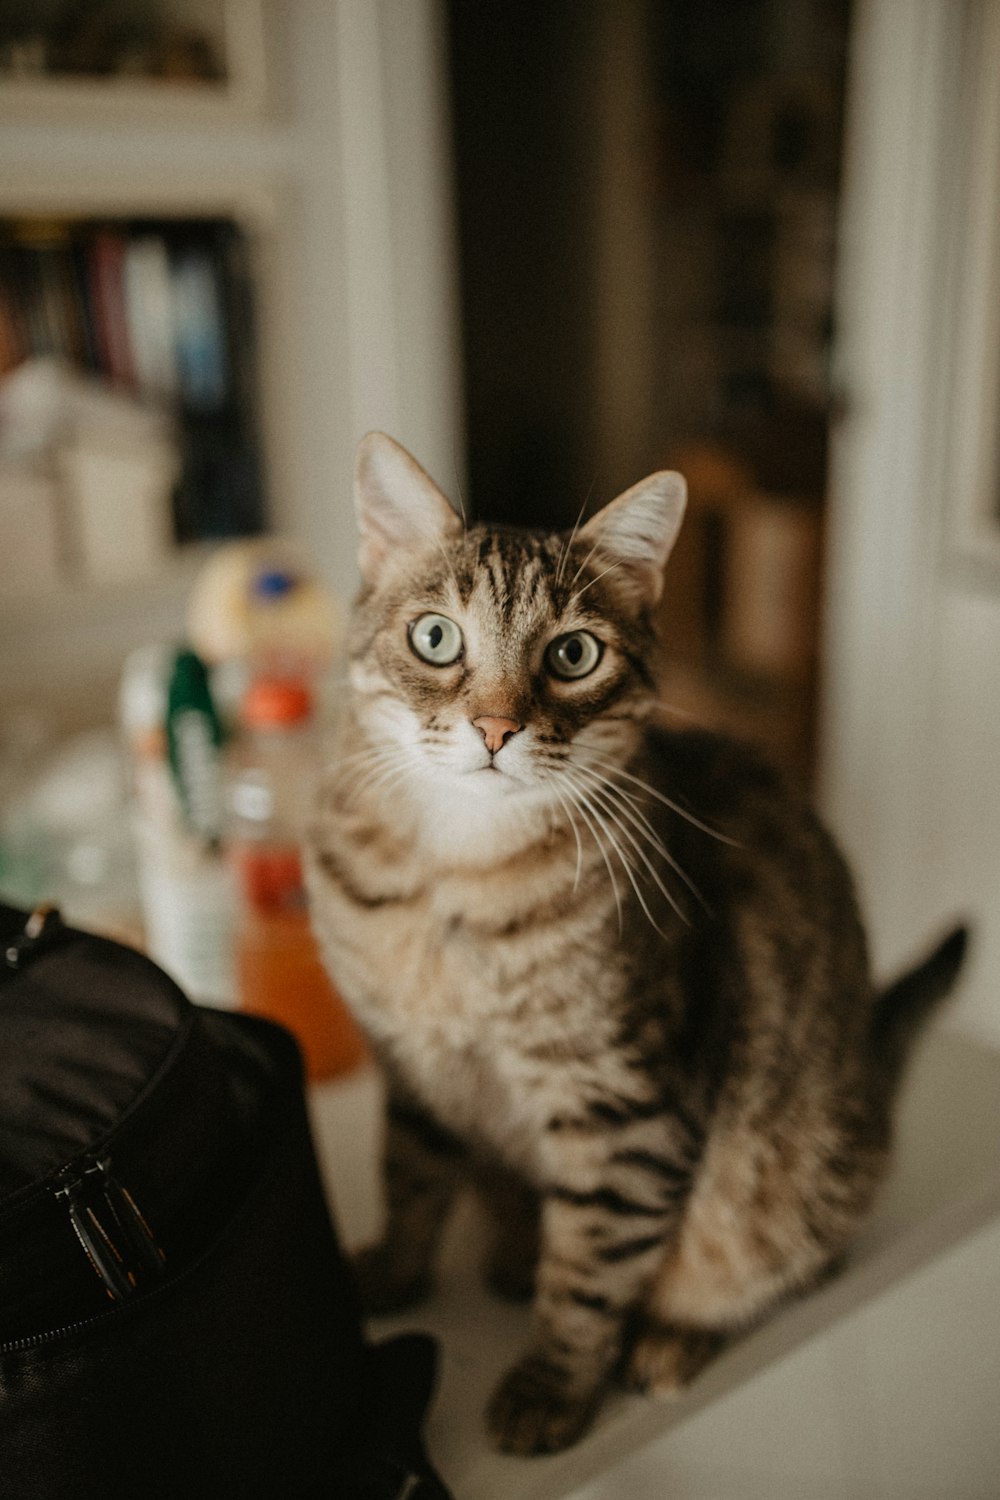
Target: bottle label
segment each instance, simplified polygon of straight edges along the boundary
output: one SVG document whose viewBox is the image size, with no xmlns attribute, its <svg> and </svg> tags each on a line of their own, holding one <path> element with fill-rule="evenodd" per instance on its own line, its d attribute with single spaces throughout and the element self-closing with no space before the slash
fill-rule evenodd
<svg viewBox="0 0 1000 1500">
<path fill-rule="evenodd" d="M 243 897 L 248 907 L 255 912 L 266 915 L 302 915 L 306 912 L 307 902 L 300 852 L 296 847 L 244 847 L 237 851 L 236 860 Z"/>
</svg>

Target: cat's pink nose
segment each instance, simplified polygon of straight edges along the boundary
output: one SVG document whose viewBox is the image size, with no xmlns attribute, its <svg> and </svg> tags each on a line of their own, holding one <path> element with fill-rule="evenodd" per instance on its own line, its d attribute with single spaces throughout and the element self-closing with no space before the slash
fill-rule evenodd
<svg viewBox="0 0 1000 1500">
<path fill-rule="evenodd" d="M 515 721 L 506 718 L 486 716 L 482 716 L 471 722 L 482 732 L 487 749 L 492 753 L 499 751 L 509 738 L 520 730 L 521 725 Z"/>
</svg>

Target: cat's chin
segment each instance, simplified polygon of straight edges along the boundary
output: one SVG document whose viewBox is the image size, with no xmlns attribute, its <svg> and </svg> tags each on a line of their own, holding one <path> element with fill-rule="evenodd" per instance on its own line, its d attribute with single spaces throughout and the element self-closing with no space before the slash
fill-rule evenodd
<svg viewBox="0 0 1000 1500">
<path fill-rule="evenodd" d="M 480 803 L 494 804 L 514 798 L 523 798 L 539 793 L 538 783 L 531 783 L 493 766 L 487 766 L 464 772 L 452 782 L 457 796 Z"/>
<path fill-rule="evenodd" d="M 499 769 L 483 767 L 440 777 L 432 787 L 424 785 L 419 800 L 424 842 L 441 853 L 481 860 L 487 850 L 491 858 L 510 851 L 526 840 L 537 837 L 538 819 L 548 815 L 552 799 L 550 790 L 540 781 L 525 781 Z"/>
<path fill-rule="evenodd" d="M 476 786 L 499 791 L 509 791 L 524 787 L 524 783 L 519 781 L 515 778 L 495 765 L 480 766 L 464 773 L 463 779 L 467 780 L 471 779 Z"/>
</svg>

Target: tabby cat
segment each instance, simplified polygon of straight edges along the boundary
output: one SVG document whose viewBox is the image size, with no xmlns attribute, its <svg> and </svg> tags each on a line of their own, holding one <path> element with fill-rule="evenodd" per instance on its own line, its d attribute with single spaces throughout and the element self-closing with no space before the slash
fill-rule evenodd
<svg viewBox="0 0 1000 1500">
<path fill-rule="evenodd" d="M 390 438 L 370 433 L 359 449 L 356 482 L 363 582 L 350 637 L 350 693 L 309 841 L 313 917 L 330 971 L 368 1032 L 388 1079 L 386 1238 L 358 1260 L 363 1293 L 373 1310 L 399 1309 L 429 1291 L 433 1256 L 457 1185 L 470 1176 L 483 1192 L 496 1229 L 487 1274 L 500 1294 L 534 1296 L 532 1344 L 495 1390 L 486 1419 L 498 1447 L 523 1454 L 559 1450 L 582 1435 L 613 1375 L 635 1388 L 665 1393 L 690 1379 L 726 1336 L 825 1275 L 847 1247 L 886 1170 L 893 1089 L 912 1032 L 957 975 L 965 940 L 960 929 L 916 972 L 876 998 L 851 880 L 830 838 L 798 796 L 750 751 L 715 735 L 659 727 L 654 618 L 664 567 L 682 520 L 686 485 L 677 473 L 654 473 L 570 534 L 464 524 L 424 471 Z"/>
</svg>

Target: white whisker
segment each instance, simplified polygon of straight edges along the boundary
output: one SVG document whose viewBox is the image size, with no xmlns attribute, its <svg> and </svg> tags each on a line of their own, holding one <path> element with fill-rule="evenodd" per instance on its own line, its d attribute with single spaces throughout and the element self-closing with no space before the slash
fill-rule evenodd
<svg viewBox="0 0 1000 1500">
<path fill-rule="evenodd" d="M 408 779 L 410 768 L 405 766 L 394 768 L 388 768 L 382 771 L 380 775 L 374 777 L 371 782 L 366 785 L 365 790 L 371 792 L 378 790 L 383 794 L 387 793 Z"/>
<path fill-rule="evenodd" d="M 349 774 L 345 781 L 345 792 L 348 797 L 356 800 L 362 792 L 371 791 L 393 776 L 402 777 L 411 765 L 411 755 L 405 747 L 384 747 L 371 752 L 363 764 L 359 765 L 353 774 Z"/>
<path fill-rule="evenodd" d="M 559 564 L 555 577 L 553 587 L 558 587 L 563 573 L 564 567 L 579 529 L 593 490 L 594 484 L 592 483 L 583 503 L 559 560 Z"/>
<path fill-rule="evenodd" d="M 464 529 L 468 531 L 468 523 L 466 511 L 459 474 L 459 468 L 457 456 L 457 451 L 453 449 L 453 465 L 456 487 L 463 524 Z"/>
<path fill-rule="evenodd" d="M 369 764 L 374 759 L 380 758 L 385 755 L 399 753 L 401 747 L 395 746 L 377 746 L 367 745 L 362 749 L 338 758 L 336 763 L 338 771 L 342 771 L 347 767 L 357 763 Z"/>
<path fill-rule="evenodd" d="M 623 814 L 640 832 L 645 839 L 666 861 L 707 912 L 709 907 L 699 888 L 662 842 L 655 828 L 642 811 L 638 799 L 590 767 L 581 765 L 574 767 L 576 771 L 598 781 L 605 788 L 604 795 L 613 800 Z"/>
<path fill-rule="evenodd" d="M 650 911 L 636 878 L 636 874 L 630 861 L 610 828 L 604 816 L 587 792 L 583 791 L 570 774 L 563 772 L 566 778 L 574 788 L 579 805 L 585 804 L 602 827 L 609 842 L 617 854 L 628 879 L 643 911 L 652 926 L 661 936 L 666 937 Z M 611 815 L 617 827 L 621 827 L 617 820 Z"/>
<path fill-rule="evenodd" d="M 623 931 L 624 927 L 623 912 L 620 896 L 612 865 L 597 828 L 581 802 L 578 793 L 567 785 L 567 795 L 572 803 L 576 807 L 591 833 L 607 869 L 614 897 L 618 918 L 619 936 Z M 561 775 L 565 778 L 566 773 L 562 771 Z"/>
<path fill-rule="evenodd" d="M 361 749 L 339 758 L 337 762 L 338 769 L 342 770 L 346 767 L 359 763 L 370 764 L 377 760 L 407 753 L 406 747 L 395 743 L 368 745 Z"/>
<path fill-rule="evenodd" d="M 609 769 L 613 775 L 621 776 L 636 785 L 662 803 L 675 813 L 706 834 L 734 848 L 743 848 L 742 844 L 737 840 L 725 835 L 706 824 L 672 800 L 640 778 L 622 768 L 612 761 L 600 756 L 592 755 L 593 761 Z"/>
<path fill-rule="evenodd" d="M 615 569 L 623 566 L 622 560 L 615 562 L 591 579 L 580 589 L 572 595 L 569 602 L 574 603 L 579 600 L 586 591 L 602 578 Z"/>
<path fill-rule="evenodd" d="M 424 542 L 436 548 L 441 554 L 453 582 L 457 599 L 462 598 L 453 566 L 440 536 L 431 534 L 421 527 L 415 527 L 417 533 Z"/>
<path fill-rule="evenodd" d="M 579 566 L 576 573 L 568 586 L 571 590 L 600 545 L 600 537 L 598 537 L 593 544 L 590 550 Z"/>
<path fill-rule="evenodd" d="M 582 844 L 580 838 L 579 831 L 570 806 L 556 785 L 553 778 L 549 778 L 554 793 L 564 810 L 575 838 L 577 854 L 573 886 L 574 895 L 578 887 L 582 865 Z"/>
<path fill-rule="evenodd" d="M 612 794 L 604 790 L 595 790 L 593 794 L 600 802 L 609 817 L 631 845 L 661 893 L 678 916 L 686 925 L 690 925 L 689 918 L 663 881 L 655 866 L 642 846 L 642 840 L 652 844 L 655 852 L 659 852 L 685 881 L 696 897 L 700 895 L 683 872 L 669 856 L 657 839 L 651 840 L 628 808 L 617 804 Z M 640 837 L 622 822 L 622 816 L 628 818 L 638 830 Z"/>
</svg>

